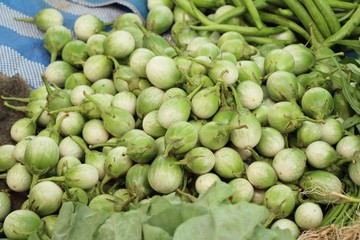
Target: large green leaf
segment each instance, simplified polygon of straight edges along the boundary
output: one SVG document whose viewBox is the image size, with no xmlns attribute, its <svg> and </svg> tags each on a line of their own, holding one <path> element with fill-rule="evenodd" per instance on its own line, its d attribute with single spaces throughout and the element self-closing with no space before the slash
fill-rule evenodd
<svg viewBox="0 0 360 240">
<path fill-rule="evenodd" d="M 55 233 L 51 240 L 61 240 L 66 239 L 70 240 L 75 239 L 92 239 L 99 226 L 105 222 L 105 220 L 112 214 L 109 212 L 96 212 L 91 209 L 87 206 L 76 202 L 67 202 L 62 205 L 61 211 L 60 209 L 57 223 L 55 229 Z"/>
<path fill-rule="evenodd" d="M 150 215 L 151 216 L 163 211 L 164 210 L 171 206 L 172 206 L 172 204 L 169 200 L 162 196 L 157 195 L 151 198 L 151 204 L 148 210 L 148 215 Z"/>
<path fill-rule="evenodd" d="M 170 234 L 161 228 L 160 227 L 152 226 L 148 224 L 143 224 L 143 239 L 146 240 L 172 240 L 172 236 L 170 236 Z"/>
<path fill-rule="evenodd" d="M 100 240 L 129 240 L 127 239 L 136 240 L 142 240 L 142 217 L 139 211 L 132 210 L 132 211 L 116 213 L 113 214 L 99 227 L 97 236 L 93 239 Z"/>
<path fill-rule="evenodd" d="M 192 218 L 180 225 L 176 230 L 174 236 L 173 240 L 186 240 L 190 239 L 205 240 L 231 240 L 235 239 L 239 240 L 248 239 L 252 236 L 257 225 L 264 221 L 268 216 L 269 212 L 265 207 L 250 203 L 245 202 L 241 202 L 236 204 L 222 205 L 218 207 L 210 208 L 210 212 L 207 214 Z"/>
<path fill-rule="evenodd" d="M 292 236 L 290 231 L 286 229 L 278 229 L 280 228 L 270 229 L 263 227 L 265 226 L 259 225 L 258 225 L 255 229 L 254 233 L 249 240 L 295 240 L 297 239 L 293 236 Z"/>
<path fill-rule="evenodd" d="M 208 213 L 207 208 L 201 206 L 197 206 L 191 203 L 181 202 L 183 203 L 173 205 L 154 215 L 149 218 L 146 223 L 150 225 L 159 227 L 163 229 L 167 232 L 172 236 L 178 226 L 187 220 L 194 217 L 202 215 Z"/>
<path fill-rule="evenodd" d="M 233 194 L 233 188 L 229 185 L 226 183 L 221 181 L 217 181 L 206 191 L 205 192 L 200 194 L 197 200 L 194 204 L 200 206 L 205 206 L 210 207 L 225 203 L 225 204 L 229 204 L 228 198 L 229 199 Z"/>
</svg>

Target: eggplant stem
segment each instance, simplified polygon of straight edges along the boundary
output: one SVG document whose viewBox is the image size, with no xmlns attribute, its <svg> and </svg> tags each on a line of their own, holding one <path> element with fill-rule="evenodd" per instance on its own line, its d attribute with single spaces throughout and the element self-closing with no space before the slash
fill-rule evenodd
<svg viewBox="0 0 360 240">
<path fill-rule="evenodd" d="M 80 148 L 84 150 L 86 154 L 90 153 L 91 151 L 87 146 L 87 145 L 80 141 L 78 140 L 80 139 L 73 137 L 75 136 L 70 136 L 70 138 L 80 146 Z"/>
<path fill-rule="evenodd" d="M 11 97 L 1 96 L 1 98 L 2 100 L 15 101 L 26 103 L 32 102 L 31 101 L 31 99 L 29 98 L 23 98 Z"/>
<path fill-rule="evenodd" d="M 39 179 L 36 179 L 35 182 L 36 183 L 46 181 L 58 181 L 62 182 L 65 181 L 65 177 L 63 176 L 53 176 L 51 177 Z M 34 181 L 34 176 L 36 175 L 33 175 L 33 179 Z M 39 178 L 39 176 L 37 177 Z"/>
<path fill-rule="evenodd" d="M 112 194 L 116 191 L 119 185 L 121 185 L 121 183 L 122 182 L 118 181 L 114 183 L 108 190 L 109 193 Z"/>
<path fill-rule="evenodd" d="M 21 18 L 17 17 L 14 17 L 14 20 L 25 22 L 30 22 L 30 23 L 34 22 L 34 18 L 28 17 Z"/>
<path fill-rule="evenodd" d="M 116 212 L 117 211 L 119 212 L 124 210 L 126 206 L 127 206 L 133 201 L 136 199 L 136 195 L 133 194 L 131 197 L 124 202 L 118 207 L 116 208 Z"/>
<path fill-rule="evenodd" d="M 89 145 L 89 149 L 95 149 L 101 147 L 116 147 L 118 143 L 116 142 L 104 142 L 106 143 L 102 143 L 91 145 Z"/>
<path fill-rule="evenodd" d="M 185 165 L 189 162 L 185 159 L 181 159 L 183 160 L 180 160 L 177 162 L 172 163 L 172 164 L 177 165 Z"/>
<path fill-rule="evenodd" d="M 176 189 L 176 191 L 177 193 L 186 197 L 192 202 L 196 202 L 197 200 L 198 199 L 190 194 L 186 193 L 179 189 Z"/>
<path fill-rule="evenodd" d="M 27 108 L 26 106 L 17 106 L 9 104 L 7 101 L 4 101 L 3 105 L 4 103 L 4 107 L 5 106 L 16 111 L 25 112 L 26 112 Z"/>
<path fill-rule="evenodd" d="M 57 110 L 48 111 L 50 115 L 51 114 L 56 114 L 62 112 L 70 112 L 79 111 L 80 109 L 78 105 L 77 106 L 73 106 L 65 108 L 55 109 Z M 45 109 L 43 110 L 47 110 L 49 109 Z"/>
<path fill-rule="evenodd" d="M 272 222 L 275 218 L 275 214 L 271 213 L 270 213 L 268 217 L 263 224 L 264 227 L 268 227 Z"/>
<path fill-rule="evenodd" d="M 109 55 L 109 56 L 106 57 L 109 58 L 114 64 L 116 70 L 118 70 L 120 67 L 120 65 L 116 58 L 112 57 L 114 56 Z"/>
<path fill-rule="evenodd" d="M 39 177 L 40 179 L 40 174 L 33 174 L 32 177 L 31 186 L 30 184 L 30 188 L 31 190 L 33 186 L 40 181 Z"/>
<path fill-rule="evenodd" d="M 172 38 L 167 38 L 167 40 L 171 47 L 175 48 L 174 49 L 177 54 L 178 55 L 182 55 L 182 53 L 181 49 L 176 46 L 171 39 Z"/>
<path fill-rule="evenodd" d="M 106 174 L 100 183 L 100 184 L 99 188 L 101 193 L 104 194 L 105 194 L 104 187 L 104 185 L 112 179 L 112 177 L 110 175 Z"/>
<path fill-rule="evenodd" d="M 51 63 L 56 61 L 57 55 L 57 51 L 53 51 L 52 53 L 51 51 L 51 60 L 50 61 Z"/>
<path fill-rule="evenodd" d="M 231 90 L 233 94 L 237 110 L 238 111 L 244 108 L 242 104 L 239 99 L 240 99 L 236 90 L 234 86 L 232 85 L 230 85 Z"/>
</svg>

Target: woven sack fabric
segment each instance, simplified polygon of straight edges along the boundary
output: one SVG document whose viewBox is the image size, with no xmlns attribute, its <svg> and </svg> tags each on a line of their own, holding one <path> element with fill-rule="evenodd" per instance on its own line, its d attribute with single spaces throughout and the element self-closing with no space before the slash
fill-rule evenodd
<svg viewBox="0 0 360 240">
<path fill-rule="evenodd" d="M 75 21 L 80 15 L 87 14 L 92 14 L 98 17 L 105 22 L 111 22 L 122 14 L 129 12 L 135 13 L 145 19 L 147 12 L 146 0 L 129 0 L 125 1 L 111 0 L 72 0 L 68 1 L 64 0 L 0 0 L 0 72 L 10 77 L 18 74 L 24 78 L 33 89 L 42 85 L 41 76 L 47 66 L 50 62 L 50 55 L 44 47 L 43 37 L 44 33 L 38 29 L 34 23 L 23 22 L 15 20 L 14 18 L 19 18 L 34 17 L 41 9 L 48 8 L 54 8 L 60 11 L 64 17 L 64 25 L 73 32 L 73 28 Z M 73 33 L 74 39 L 76 38 Z"/>
</svg>

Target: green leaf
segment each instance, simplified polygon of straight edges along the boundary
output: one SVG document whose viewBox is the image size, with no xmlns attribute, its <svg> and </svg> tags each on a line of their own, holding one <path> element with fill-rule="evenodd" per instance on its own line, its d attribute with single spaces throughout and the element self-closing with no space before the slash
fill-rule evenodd
<svg viewBox="0 0 360 240">
<path fill-rule="evenodd" d="M 98 233 L 95 239 L 100 240 L 129 240 L 127 239 L 136 240 L 142 240 L 142 230 L 141 226 L 142 222 L 142 217 L 140 212 L 133 210 L 133 211 L 114 213 L 102 224 L 98 230 Z"/>
<path fill-rule="evenodd" d="M 171 202 L 165 198 L 161 196 L 157 195 L 155 195 L 155 196 L 151 198 L 151 204 L 148 210 L 148 215 L 151 216 L 163 211 L 164 210 L 171 206 L 172 206 Z"/>
<path fill-rule="evenodd" d="M 67 202 L 62 205 L 59 213 L 57 223 L 56 223 L 54 236 L 52 238 L 53 240 L 74 239 L 79 239 L 79 235 L 83 239 L 92 239 L 94 234 L 99 226 L 104 223 L 107 218 L 111 215 L 111 212 L 96 212 L 92 210 L 87 206 L 76 202 Z"/>
<path fill-rule="evenodd" d="M 240 240 L 247 239 L 253 235 L 255 230 L 256 226 L 267 219 L 269 213 L 266 207 L 246 202 L 240 202 L 235 204 L 223 205 L 216 207 L 210 208 L 210 212 L 207 214 L 192 218 L 180 225 L 176 230 L 174 236 L 173 240 L 186 240 L 190 239 L 205 240 L 231 240 L 235 239 Z"/>
<path fill-rule="evenodd" d="M 348 83 L 346 79 L 342 78 L 341 81 L 341 85 L 344 95 L 344 96 L 350 105 L 353 110 L 358 114 L 360 114 L 360 94 L 358 90 L 350 85 L 350 83 Z"/>
<path fill-rule="evenodd" d="M 221 181 L 217 181 L 206 191 L 205 192 L 200 194 L 197 200 L 194 204 L 196 205 L 205 206 L 209 207 L 216 206 L 223 203 L 229 203 L 228 199 L 232 196 L 233 192 L 233 188 L 229 185 L 226 183 Z"/>
<path fill-rule="evenodd" d="M 187 220 L 194 217 L 202 215 L 208 213 L 207 208 L 200 206 L 195 205 L 190 203 L 182 202 L 183 203 L 173 205 L 154 215 L 149 218 L 146 223 L 152 226 L 156 226 L 161 228 L 167 232 L 172 236 L 178 226 Z"/>
<path fill-rule="evenodd" d="M 296 239 L 291 233 L 288 229 L 282 229 L 278 228 L 272 229 L 265 228 L 265 227 L 261 225 L 257 225 L 259 226 L 256 226 L 254 233 L 249 240 L 296 240 Z"/>
<path fill-rule="evenodd" d="M 153 226 L 147 224 L 143 224 L 143 239 L 146 240 L 172 240 L 172 237 L 166 231 L 161 228 Z"/>
<path fill-rule="evenodd" d="M 40 239 L 37 233 L 31 233 L 29 237 L 28 236 L 27 240 L 41 240 L 41 237 Z"/>
<path fill-rule="evenodd" d="M 349 63 L 345 65 L 351 70 L 352 74 L 353 73 L 359 76 L 360 76 L 360 68 L 356 66 L 356 65 L 352 63 Z"/>
<path fill-rule="evenodd" d="M 355 115 L 345 120 L 342 125 L 343 125 L 344 129 L 347 129 L 353 126 L 355 126 L 360 123 L 360 116 L 357 114 L 355 114 Z"/>
</svg>

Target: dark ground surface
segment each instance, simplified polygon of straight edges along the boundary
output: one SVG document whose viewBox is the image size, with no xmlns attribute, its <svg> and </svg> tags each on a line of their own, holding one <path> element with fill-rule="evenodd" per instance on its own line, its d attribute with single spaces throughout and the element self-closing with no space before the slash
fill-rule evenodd
<svg viewBox="0 0 360 240">
<path fill-rule="evenodd" d="M 11 77 L 7 77 L 0 72 L 0 96 L 17 97 L 28 97 L 31 89 L 24 79 L 17 75 Z M 24 117 L 24 113 L 13 110 L 6 107 L 3 104 L 4 100 L 0 99 L 0 146 L 6 144 L 15 144 L 15 142 L 11 139 L 10 134 L 10 129 L 13 123 L 20 118 Z M 12 203 L 12 210 L 18 209 L 24 200 L 26 199 L 26 195 L 21 193 L 10 192 Z M 0 192 L 7 188 L 5 180 L 0 180 Z M 24 103 L 20 103 L 13 101 L 8 101 L 13 105 L 24 105 Z"/>
</svg>

